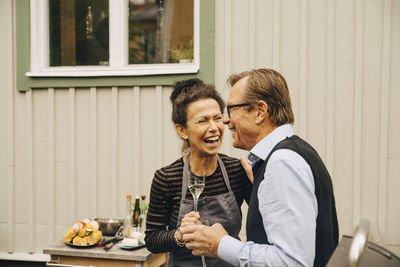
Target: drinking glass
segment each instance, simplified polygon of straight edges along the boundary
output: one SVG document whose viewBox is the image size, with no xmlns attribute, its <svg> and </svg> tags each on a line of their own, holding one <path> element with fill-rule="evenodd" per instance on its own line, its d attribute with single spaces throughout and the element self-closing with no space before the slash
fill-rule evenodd
<svg viewBox="0 0 400 267">
<path fill-rule="evenodd" d="M 205 186 L 205 172 L 202 173 L 204 174 L 200 177 L 195 175 L 191 173 L 189 173 L 188 178 L 188 187 L 193 197 L 194 203 L 194 211 L 198 212 L 198 201 L 199 197 L 203 191 Z M 207 267 L 206 266 L 205 256 L 201 255 L 201 258 L 203 267 Z"/>
<path fill-rule="evenodd" d="M 205 186 L 205 173 L 200 177 L 190 173 L 188 176 L 188 187 L 193 197 L 194 203 L 194 211 L 198 211 L 198 201 L 199 197 L 203 191 Z"/>
</svg>

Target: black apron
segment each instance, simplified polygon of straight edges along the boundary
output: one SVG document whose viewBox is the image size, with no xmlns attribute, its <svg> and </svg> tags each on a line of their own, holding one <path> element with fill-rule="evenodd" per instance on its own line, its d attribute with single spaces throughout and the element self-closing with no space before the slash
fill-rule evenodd
<svg viewBox="0 0 400 267">
<path fill-rule="evenodd" d="M 207 222 L 210 226 L 216 223 L 221 223 L 229 234 L 237 239 L 241 228 L 242 217 L 233 192 L 231 188 L 226 169 L 220 157 L 217 154 L 217 159 L 226 185 L 228 189 L 228 192 L 217 196 L 199 198 L 198 205 L 198 210 L 200 214 L 200 219 L 203 223 Z M 182 247 L 172 251 L 169 254 L 168 266 L 185 267 L 191 267 L 202 266 L 201 257 L 192 255 L 188 256 L 186 247 Z M 184 165 L 182 181 L 182 194 L 177 223 L 177 228 L 179 228 L 181 221 L 186 214 L 194 210 L 194 205 L 193 200 L 186 199 L 186 194 L 188 189 L 189 159 L 189 154 L 185 161 Z M 233 266 L 228 263 L 220 259 L 206 257 L 206 261 L 207 267 L 228 266 Z"/>
</svg>

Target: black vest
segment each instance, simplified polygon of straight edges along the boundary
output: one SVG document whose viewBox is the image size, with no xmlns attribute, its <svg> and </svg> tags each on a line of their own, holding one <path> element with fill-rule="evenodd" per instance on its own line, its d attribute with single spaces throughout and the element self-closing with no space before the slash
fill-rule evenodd
<svg viewBox="0 0 400 267">
<path fill-rule="evenodd" d="M 306 142 L 298 136 L 294 135 L 283 140 L 274 147 L 265 161 L 260 160 L 253 169 L 254 177 L 254 181 L 252 193 L 248 211 L 246 227 L 247 240 L 262 244 L 269 244 L 267 234 L 264 229 L 261 215 L 258 208 L 258 199 L 257 194 L 259 186 L 264 177 L 265 169 L 269 159 L 273 152 L 280 149 L 289 149 L 299 154 L 310 166 L 314 179 L 315 189 L 315 193 L 318 205 L 318 213 L 316 223 L 316 242 L 314 266 L 326 266 L 327 263 L 338 243 L 338 225 L 332 184 L 330 176 L 324 164 L 315 150 Z"/>
</svg>

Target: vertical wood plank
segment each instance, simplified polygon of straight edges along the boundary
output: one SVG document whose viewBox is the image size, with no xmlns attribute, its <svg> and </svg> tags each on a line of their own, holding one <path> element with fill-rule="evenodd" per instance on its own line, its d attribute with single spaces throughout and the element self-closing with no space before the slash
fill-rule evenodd
<svg viewBox="0 0 400 267">
<path fill-rule="evenodd" d="M 257 50 L 256 47 L 256 31 L 257 27 L 256 20 L 256 5 L 255 0 L 249 0 L 248 3 L 249 7 L 248 8 L 248 14 L 249 22 L 248 27 L 249 25 L 248 32 L 248 49 L 247 49 L 249 53 L 248 62 L 248 69 L 255 68 L 256 56 L 255 54 Z"/>
<path fill-rule="evenodd" d="M 15 117 L 14 110 L 14 98 L 15 86 L 14 81 L 16 81 L 15 75 L 16 76 L 15 72 L 13 72 L 13 79 L 10 79 L 8 84 L 7 105 L 7 166 L 7 175 L 8 183 L 7 181 L 8 196 L 7 200 L 8 204 L 8 208 L 7 215 L 8 220 L 7 231 L 8 229 L 7 238 L 7 248 L 8 252 L 14 252 L 14 243 L 15 234 L 14 219 L 14 211 L 15 207 L 14 198 L 14 192 L 15 188 L 14 184 L 15 178 L 15 155 L 14 151 L 15 147 L 14 130 L 14 121 Z M 14 36 L 16 26 L 15 19 L 16 21 L 15 10 L 15 1 L 6 1 L 5 4 L 9 6 L 6 10 L 12 10 L 12 19 L 10 20 L 10 24 L 12 29 L 11 38 L 12 47 L 15 47 L 15 34 Z M 14 49 L 12 54 L 10 52 L 8 62 L 12 62 L 14 67 L 14 60 L 15 56 Z"/>
<path fill-rule="evenodd" d="M 163 156 L 162 145 L 163 128 L 162 125 L 162 113 L 163 109 L 162 100 L 162 86 L 156 86 L 156 126 L 155 124 L 156 132 L 156 167 L 157 169 L 162 167 L 163 163 L 162 154 Z M 140 189 L 143 190 L 143 188 Z"/>
<path fill-rule="evenodd" d="M 8 159 L 7 167 L 8 165 L 7 178 L 8 180 L 7 185 L 8 193 L 7 198 L 8 208 L 7 212 L 8 224 L 7 228 L 8 230 L 7 236 L 8 252 L 14 252 L 14 240 L 15 236 L 14 225 L 14 210 L 15 206 L 14 199 L 14 183 L 15 179 L 14 175 L 15 171 L 14 148 L 14 102 L 13 95 L 14 89 L 12 86 L 9 91 L 8 98 L 8 108 L 7 125 L 8 129 L 7 140 L 7 161 Z"/>
<path fill-rule="evenodd" d="M 300 135 L 307 139 L 307 92 L 308 62 L 307 58 L 308 58 L 307 48 L 308 42 L 308 0 L 301 1 L 300 12 L 300 44 L 299 77 L 299 83 L 300 89 L 299 98 L 300 105 L 299 109 L 300 115 L 300 125 L 299 129 Z"/>
<path fill-rule="evenodd" d="M 117 186 L 118 178 L 118 170 L 117 166 L 118 162 L 118 135 L 117 131 L 118 123 L 118 87 L 112 87 L 111 94 L 112 99 L 111 116 L 111 146 L 112 152 L 111 150 L 112 155 L 111 160 L 111 181 L 112 179 L 111 188 L 111 202 L 112 200 L 111 210 L 112 216 L 117 217 L 118 203 L 118 190 Z"/>
<path fill-rule="evenodd" d="M 133 190 L 137 190 L 141 185 L 140 181 L 141 179 L 141 160 L 140 153 L 141 155 L 140 138 L 141 138 L 140 133 L 140 87 L 136 86 L 133 89 L 133 116 L 134 120 L 133 122 L 134 130 L 134 134 L 133 138 L 134 142 L 134 147 L 133 156 L 134 160 L 133 165 L 134 163 L 133 183 L 134 187 Z"/>
<path fill-rule="evenodd" d="M 326 5 L 326 72 L 326 129 L 326 164 L 328 169 L 330 173 L 333 178 L 333 184 L 335 183 L 334 174 L 334 166 L 333 162 L 334 154 L 334 99 L 335 77 L 334 68 L 335 70 L 335 35 L 334 31 L 335 15 L 335 0 L 327 0 Z"/>
<path fill-rule="evenodd" d="M 232 61 L 231 59 L 232 55 L 232 2 L 229 0 L 225 0 L 224 5 L 224 23 L 225 21 L 224 27 L 225 25 L 224 34 L 224 46 L 225 50 L 224 51 L 225 75 L 226 76 L 230 75 L 232 71 L 231 65 Z"/>
<path fill-rule="evenodd" d="M 33 169 L 33 134 L 32 101 L 32 90 L 29 90 L 26 94 L 26 139 L 27 137 L 26 144 L 27 144 L 26 151 L 26 162 L 27 190 L 27 201 L 26 205 L 27 211 L 27 224 L 28 230 L 27 247 L 29 252 L 34 253 L 35 230 L 34 219 L 34 208 L 35 210 L 34 202 L 34 192 Z"/>
<path fill-rule="evenodd" d="M 223 13 L 224 17 L 224 67 L 225 71 L 224 74 L 225 80 L 232 72 L 232 2 L 229 0 L 225 0 L 224 3 Z M 234 154 L 233 153 L 233 149 L 231 143 L 231 141 L 223 143 L 223 147 L 224 151 L 230 155 Z"/>
<path fill-rule="evenodd" d="M 354 50 L 355 48 L 354 93 L 354 120 L 353 118 L 354 130 L 353 142 L 354 148 L 354 156 L 353 160 L 354 164 L 353 169 L 353 227 L 357 226 L 360 219 L 361 214 L 361 164 L 362 124 L 362 69 L 363 57 L 362 59 L 363 45 L 363 0 L 356 0 L 355 13 L 355 45 Z"/>
<path fill-rule="evenodd" d="M 8 222 L 7 231 L 8 229 L 7 238 L 8 252 L 14 252 L 14 240 L 15 236 L 14 217 L 14 210 L 15 206 L 14 199 L 14 187 L 15 189 L 14 183 L 15 179 L 14 175 L 15 171 L 14 148 L 14 106 L 13 93 L 14 89 L 13 87 L 9 90 L 8 103 L 8 132 L 7 136 L 8 144 L 7 152 L 8 156 L 7 155 L 8 163 L 7 162 L 8 170 L 7 175 L 8 183 L 7 182 L 8 195 L 7 200 L 8 204 L 8 208 L 7 213 Z"/>
<path fill-rule="evenodd" d="M 48 214 L 48 241 L 50 245 L 54 241 L 55 219 L 55 199 L 54 195 L 55 187 L 55 169 L 54 146 L 54 88 L 49 88 L 48 91 L 48 202 L 49 207 Z"/>
<path fill-rule="evenodd" d="M 280 43 L 281 27 L 280 23 L 281 17 L 281 9 L 280 0 L 273 0 L 273 22 L 272 20 L 273 26 L 273 51 L 272 56 L 273 54 L 273 61 L 272 59 L 273 64 L 273 68 L 278 71 L 280 70 Z"/>
<path fill-rule="evenodd" d="M 95 87 L 91 87 L 90 90 L 90 150 L 90 154 L 91 164 L 90 168 L 91 172 L 91 184 L 93 185 L 97 184 L 97 91 Z M 91 195 L 91 217 L 97 217 L 97 190 L 92 190 Z"/>
<path fill-rule="evenodd" d="M 388 155 L 388 125 L 389 127 L 388 119 L 389 110 L 390 72 L 391 32 L 391 12 L 392 0 L 385 0 L 383 4 L 383 33 L 382 48 L 381 83 L 380 124 L 379 156 L 379 161 L 378 206 L 378 229 L 383 240 L 387 240 L 386 237 L 387 195 L 387 169 L 388 161 L 387 163 Z"/>
<path fill-rule="evenodd" d="M 69 175 L 71 190 L 70 209 L 70 221 L 74 221 L 77 219 L 76 216 L 76 183 L 75 178 L 76 180 L 75 157 L 75 88 L 71 87 L 69 90 L 69 166 Z"/>
</svg>

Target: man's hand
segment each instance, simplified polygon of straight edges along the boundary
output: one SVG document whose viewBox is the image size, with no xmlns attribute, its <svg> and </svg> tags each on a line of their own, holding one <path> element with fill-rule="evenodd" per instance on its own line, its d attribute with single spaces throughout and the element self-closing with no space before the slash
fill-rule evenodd
<svg viewBox="0 0 400 267">
<path fill-rule="evenodd" d="M 183 235 L 183 240 L 186 241 L 186 248 L 193 250 L 192 253 L 194 255 L 202 255 L 212 257 L 218 257 L 218 247 L 219 243 L 223 236 L 228 234 L 221 224 L 217 223 L 210 227 L 203 225 L 190 225 L 186 227 L 181 228 Z"/>
</svg>

